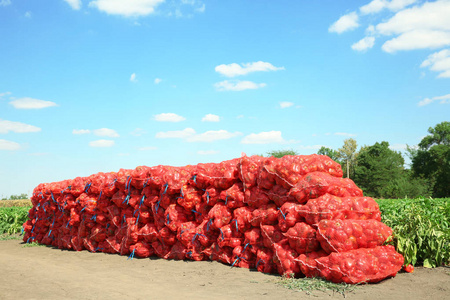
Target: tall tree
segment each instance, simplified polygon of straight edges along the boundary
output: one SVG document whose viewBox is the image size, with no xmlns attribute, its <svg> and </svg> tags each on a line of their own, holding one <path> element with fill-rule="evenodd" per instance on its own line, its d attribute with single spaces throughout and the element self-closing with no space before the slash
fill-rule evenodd
<svg viewBox="0 0 450 300">
<path fill-rule="evenodd" d="M 294 150 L 273 150 L 266 153 L 269 157 L 272 156 L 278 158 L 280 158 L 286 155 L 298 155 L 298 153 Z"/>
<path fill-rule="evenodd" d="M 317 154 L 321 155 L 325 155 L 329 157 L 333 160 L 337 162 L 339 162 L 339 153 L 335 150 L 323 146 L 318 150 Z"/>
<path fill-rule="evenodd" d="M 404 160 L 400 152 L 393 151 L 389 147 L 389 143 L 385 141 L 380 143 L 376 143 L 372 146 L 364 147 L 359 153 L 357 160 L 357 167 L 355 168 L 354 181 L 367 194 L 374 197 L 392 197 L 398 182 L 402 181 L 405 175 L 403 166 L 404 164 Z"/>
<path fill-rule="evenodd" d="M 417 150 L 408 149 L 412 160 L 412 170 L 415 176 L 429 179 L 431 182 L 434 197 L 443 197 L 450 196 L 450 122 L 445 121 L 436 125 L 433 129 L 431 126 L 428 130 L 429 135 L 428 135 L 422 139 Z"/>
<path fill-rule="evenodd" d="M 353 167 L 353 166 L 356 161 L 357 154 L 356 151 L 357 147 L 357 143 L 355 139 L 350 138 L 345 140 L 344 139 L 344 143 L 343 147 L 338 149 L 338 157 L 343 160 L 344 165 L 346 165 L 347 174 L 347 178 L 351 177 L 350 176 L 350 168 Z"/>
</svg>

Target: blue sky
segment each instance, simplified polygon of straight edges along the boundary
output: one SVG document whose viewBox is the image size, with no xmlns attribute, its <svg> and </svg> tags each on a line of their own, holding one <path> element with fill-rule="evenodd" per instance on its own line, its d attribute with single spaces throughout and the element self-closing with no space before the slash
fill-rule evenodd
<svg viewBox="0 0 450 300">
<path fill-rule="evenodd" d="M 31 192 L 37 184 L 144 165 L 183 165 L 228 160 L 242 155 L 264 154 L 271 150 L 292 149 L 302 154 L 316 153 L 321 146 L 338 149 L 346 138 L 354 138 L 360 147 L 387 140 L 393 149 L 401 151 L 407 145 L 417 145 L 431 127 L 450 119 L 450 1 L 386 0 L 362 1 L 299 1 L 101 0 L 39 0 L 0 0 L 0 197 Z"/>
</svg>

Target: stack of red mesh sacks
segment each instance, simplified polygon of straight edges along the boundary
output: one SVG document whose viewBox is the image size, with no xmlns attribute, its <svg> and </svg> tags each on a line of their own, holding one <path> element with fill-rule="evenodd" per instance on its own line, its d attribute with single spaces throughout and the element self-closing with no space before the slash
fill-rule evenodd
<svg viewBox="0 0 450 300">
<path fill-rule="evenodd" d="M 41 243 L 64 249 L 96 251 L 141 257 L 156 256 L 167 259 L 213 260 L 239 267 L 253 268 L 266 273 L 275 273 L 291 276 L 320 276 L 332 281 L 349 283 L 376 282 L 396 274 L 402 267 L 403 257 L 391 247 L 382 245 L 393 232 L 381 222 L 378 204 L 371 198 L 363 197 L 362 192 L 351 180 L 342 178 L 341 166 L 326 156 L 311 155 L 307 156 L 286 156 L 280 159 L 256 156 L 240 158 L 222 162 L 181 167 L 160 166 L 154 167 L 138 167 L 133 170 L 122 169 L 117 173 L 102 173 L 49 184 L 41 184 L 35 188 L 32 199 L 33 207 L 29 212 L 29 219 L 24 225 L 24 241 Z"/>
</svg>

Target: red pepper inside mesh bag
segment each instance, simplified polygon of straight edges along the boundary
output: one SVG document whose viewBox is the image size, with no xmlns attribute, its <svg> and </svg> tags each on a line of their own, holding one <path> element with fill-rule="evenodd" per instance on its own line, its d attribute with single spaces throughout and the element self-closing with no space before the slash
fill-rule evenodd
<svg viewBox="0 0 450 300">
<path fill-rule="evenodd" d="M 390 245 L 386 246 L 380 246 L 373 248 L 362 248 L 339 253 L 335 252 L 327 256 L 315 259 L 315 264 L 310 264 L 304 255 L 300 255 L 297 260 L 302 267 L 303 272 L 306 276 L 311 277 L 317 275 L 330 281 L 338 283 L 343 282 L 352 284 L 361 283 L 373 283 L 378 282 L 388 277 L 394 277 L 401 268 L 404 262 L 403 256 L 395 251 L 393 246 Z"/>
<path fill-rule="evenodd" d="M 383 245 L 392 234 L 392 229 L 386 225 L 376 220 L 323 220 L 318 223 L 317 238 L 321 245 L 322 249 L 329 253 L 334 252 L 343 252 L 354 249 L 363 248 L 371 248 Z"/>
<path fill-rule="evenodd" d="M 277 223 L 278 217 L 279 212 L 276 206 L 272 204 L 270 204 L 266 206 L 262 206 L 261 208 L 255 209 L 252 213 L 251 226 L 256 227 L 262 224 L 263 225 L 272 225 Z"/>
<path fill-rule="evenodd" d="M 229 189 L 225 190 L 220 193 L 220 199 L 221 199 L 226 202 L 225 203 L 228 208 L 233 209 L 241 207 L 245 206 L 244 205 L 244 194 L 243 190 L 242 183 L 234 183 Z"/>
<path fill-rule="evenodd" d="M 246 206 L 245 207 L 241 207 L 234 210 L 233 212 L 234 220 L 236 220 L 238 228 L 242 231 L 245 232 L 249 230 L 252 226 L 251 225 L 251 221 L 253 217 L 252 213 L 254 209 Z"/>
<path fill-rule="evenodd" d="M 201 189 L 205 189 L 209 187 L 213 187 L 224 190 L 230 188 L 233 184 L 237 182 L 238 178 L 238 169 L 239 159 L 232 159 L 234 160 L 224 161 L 220 163 L 198 164 L 196 169 L 195 182 L 196 186 Z"/>
<path fill-rule="evenodd" d="M 143 241 L 135 244 L 130 247 L 131 252 L 135 252 L 133 253 L 138 257 L 144 258 L 152 256 L 154 253 L 154 251 L 150 244 L 147 243 Z"/>
<path fill-rule="evenodd" d="M 251 251 L 251 247 L 253 247 L 249 244 L 243 245 L 245 246 L 240 245 L 234 248 L 232 252 L 233 255 L 232 258 L 233 261 L 232 266 L 238 266 L 242 268 L 255 268 L 256 258 L 255 254 Z"/>
<path fill-rule="evenodd" d="M 274 243 L 279 243 L 282 239 L 286 239 L 285 238 L 282 233 L 278 226 L 266 225 L 261 225 L 261 233 L 263 238 L 263 242 L 265 247 L 272 248 Z"/>
<path fill-rule="evenodd" d="M 181 195 L 177 200 L 178 204 L 179 204 L 189 211 L 193 209 L 196 205 L 200 204 L 202 200 L 202 195 L 197 189 L 192 186 L 188 185 L 185 185 L 181 190 Z"/>
<path fill-rule="evenodd" d="M 230 223 L 232 217 L 232 213 L 231 212 L 225 205 L 221 203 L 217 203 L 217 204 L 213 206 L 209 212 L 208 216 L 212 221 L 212 228 L 215 229 L 219 229 L 224 226 Z"/>
<path fill-rule="evenodd" d="M 328 194 L 322 196 L 315 199 L 310 199 L 307 204 L 298 207 L 297 210 L 299 215 L 305 218 L 305 222 L 311 225 L 315 224 L 324 219 L 328 219 L 332 220 L 337 219 L 356 219 L 360 220 L 371 219 L 381 221 L 381 215 L 378 204 L 371 197 L 340 197 Z"/>
<path fill-rule="evenodd" d="M 245 155 L 241 157 L 239 164 L 239 179 L 242 181 L 244 190 L 253 187 L 257 185 L 257 180 L 262 166 L 264 162 L 267 158 L 260 156 L 255 155 L 255 156 L 248 157 Z"/>
<path fill-rule="evenodd" d="M 175 232 L 176 232 L 182 223 L 193 220 L 193 216 L 186 211 L 183 207 L 177 204 L 171 204 L 165 211 L 166 226 L 171 230 Z"/>
<path fill-rule="evenodd" d="M 263 206 L 268 205 L 271 201 L 267 195 L 267 191 L 261 189 L 257 187 L 252 187 L 245 190 L 244 196 L 245 194 L 244 203 L 253 208 L 259 208 Z"/>
<path fill-rule="evenodd" d="M 300 222 L 294 225 L 296 226 L 290 228 L 287 232 L 282 234 L 288 239 L 290 247 L 300 254 L 319 250 L 319 242 L 316 236 L 316 230 L 309 225 L 302 222 Z"/>
<path fill-rule="evenodd" d="M 288 240 L 283 240 L 278 243 L 273 243 L 274 251 L 274 261 L 278 270 L 279 274 L 287 276 L 289 278 L 294 276 L 300 273 L 300 267 L 295 259 L 298 255 L 295 250 L 292 249 L 287 241 Z"/>
<path fill-rule="evenodd" d="M 273 262 L 273 255 L 274 257 L 273 251 L 269 248 L 263 247 L 257 249 L 256 260 L 256 268 L 259 272 L 268 273 L 272 273 L 275 271 L 276 267 L 274 263 Z"/>
<path fill-rule="evenodd" d="M 290 228 L 294 226 L 297 222 L 303 221 L 303 216 L 302 218 L 298 212 L 298 211 L 301 206 L 301 205 L 291 202 L 286 202 L 286 203 L 282 205 L 279 209 L 278 224 L 280 228 L 283 232 L 285 232 Z"/>
<path fill-rule="evenodd" d="M 219 246 L 221 247 L 225 247 L 225 246 L 229 247 L 234 248 L 242 244 L 244 240 L 243 234 L 238 231 L 236 227 L 230 224 L 227 224 L 219 229 L 220 233 L 218 238 L 217 241 Z"/>
</svg>

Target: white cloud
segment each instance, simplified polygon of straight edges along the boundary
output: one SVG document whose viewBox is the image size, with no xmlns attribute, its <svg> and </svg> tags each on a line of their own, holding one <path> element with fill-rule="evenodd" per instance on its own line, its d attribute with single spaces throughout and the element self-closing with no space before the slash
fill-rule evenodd
<svg viewBox="0 0 450 300">
<path fill-rule="evenodd" d="M 63 0 L 70 5 L 72 9 L 76 10 L 80 10 L 82 4 L 81 0 Z"/>
<path fill-rule="evenodd" d="M 204 13 L 206 8 L 205 4 L 201 4 L 203 5 L 195 9 L 195 11 L 200 13 Z"/>
<path fill-rule="evenodd" d="M 19 143 L 14 142 L 2 139 L 0 139 L 0 150 L 7 150 L 12 151 L 19 150 L 21 148 Z"/>
<path fill-rule="evenodd" d="M 8 102 L 12 105 L 17 109 L 40 109 L 49 107 L 58 106 L 56 103 L 49 101 L 40 100 L 27 97 L 24 97 Z"/>
<path fill-rule="evenodd" d="M 37 132 L 41 131 L 41 128 L 31 125 L 19 122 L 17 122 L 5 120 L 0 119 L 0 134 L 5 134 L 9 132 L 9 131 L 17 133 L 22 133 Z"/>
<path fill-rule="evenodd" d="M 154 118 L 156 121 L 163 122 L 180 122 L 185 120 L 185 118 L 181 116 L 174 113 L 160 113 L 162 114 L 155 115 Z"/>
<path fill-rule="evenodd" d="M 198 153 L 196 154 L 203 155 L 212 155 L 220 153 L 220 151 L 214 150 L 200 150 L 196 152 Z"/>
<path fill-rule="evenodd" d="M 378 13 L 384 9 L 387 9 L 391 11 L 398 11 L 418 1 L 416 0 L 394 0 L 390 1 L 384 0 L 373 0 L 368 4 L 361 7 L 360 6 L 360 11 L 363 15 L 366 14 L 373 14 Z"/>
<path fill-rule="evenodd" d="M 89 142 L 89 146 L 94 147 L 111 147 L 116 143 L 112 140 L 106 140 L 100 139 L 102 140 L 98 140 Z"/>
<path fill-rule="evenodd" d="M 268 132 L 252 133 L 244 137 L 241 141 L 242 144 L 260 144 L 279 143 L 285 143 L 286 141 L 282 138 L 281 131 L 270 131 Z"/>
<path fill-rule="evenodd" d="M 120 15 L 126 17 L 134 17 L 145 16 L 154 13 L 156 8 L 159 4 L 164 2 L 166 0 L 129 0 L 125 1 L 121 0 L 97 0 L 95 1 L 91 1 L 89 4 L 90 7 L 94 7 L 103 12 L 113 15 Z"/>
<path fill-rule="evenodd" d="M 148 146 L 146 147 L 141 147 L 137 149 L 140 151 L 148 151 L 155 150 L 158 148 L 154 146 Z"/>
<path fill-rule="evenodd" d="M 335 32 L 339 34 L 344 33 L 342 32 L 353 30 L 360 26 L 358 22 L 358 16 L 356 12 L 352 12 L 350 13 L 345 15 L 341 17 L 334 23 L 329 27 L 328 31 L 331 32 Z"/>
<path fill-rule="evenodd" d="M 358 51 L 364 51 L 373 47 L 374 46 L 375 38 L 370 36 L 371 37 L 366 37 L 355 43 L 351 46 L 352 49 Z"/>
<path fill-rule="evenodd" d="M 402 151 L 406 150 L 407 146 L 406 144 L 392 144 L 394 145 L 390 145 L 389 147 L 391 150 L 395 150 L 399 151 L 398 150 Z"/>
<path fill-rule="evenodd" d="M 136 74 L 134 73 L 132 73 L 130 77 L 130 81 L 133 82 L 137 82 Z"/>
<path fill-rule="evenodd" d="M 103 128 L 99 129 L 93 130 L 94 135 L 98 136 L 102 136 L 114 138 L 119 137 L 119 135 L 115 130 L 107 128 Z"/>
<path fill-rule="evenodd" d="M 73 129 L 72 133 L 76 135 L 89 134 L 91 131 L 88 129 Z"/>
<path fill-rule="evenodd" d="M 355 137 L 357 135 L 355 134 L 341 132 L 337 132 L 335 133 L 334 134 L 334 135 L 343 136 L 351 137 Z"/>
<path fill-rule="evenodd" d="M 225 130 L 219 130 L 217 131 L 207 131 L 203 133 L 194 135 L 187 137 L 187 141 L 190 142 L 212 142 L 218 140 L 220 140 L 229 139 L 243 134 L 240 132 L 236 132 L 232 133 Z"/>
<path fill-rule="evenodd" d="M 4 97 L 5 96 L 11 95 L 11 92 L 2 92 L 4 93 L 0 93 L 0 98 Z"/>
<path fill-rule="evenodd" d="M 406 32 L 397 37 L 387 41 L 383 44 L 382 48 L 385 52 L 392 53 L 397 51 L 404 50 L 426 49 L 428 48 L 433 49 L 441 47 L 450 45 L 450 32 L 441 31 L 425 30 L 415 30 Z"/>
<path fill-rule="evenodd" d="M 279 103 L 281 108 L 286 108 L 291 107 L 295 104 L 292 102 L 288 102 L 284 101 Z"/>
<path fill-rule="evenodd" d="M 158 84 L 162 82 L 162 79 L 158 78 L 155 78 L 154 80 L 154 84 Z"/>
<path fill-rule="evenodd" d="M 131 135 L 136 136 L 140 136 L 146 133 L 147 132 L 143 129 L 141 128 L 137 128 L 135 129 L 131 132 L 130 133 Z"/>
<path fill-rule="evenodd" d="M 236 63 L 228 64 L 229 65 L 222 64 L 215 67 L 215 71 L 227 77 L 233 77 L 243 75 L 254 72 L 262 72 L 273 71 L 284 70 L 284 67 L 274 67 L 271 63 L 260 61 L 257 62 L 247 63 L 240 65 Z"/>
<path fill-rule="evenodd" d="M 226 81 L 219 82 L 214 85 L 217 91 L 241 91 L 249 89 L 257 89 L 265 87 L 267 85 L 264 83 L 256 83 L 249 81 L 232 81 L 224 80 Z"/>
<path fill-rule="evenodd" d="M 32 13 L 30 11 L 26 11 L 28 12 L 25 12 L 24 16 L 27 18 L 31 18 L 32 17 Z"/>
<path fill-rule="evenodd" d="M 440 78 L 450 78 L 450 49 L 445 49 L 438 52 L 436 52 L 428 56 L 426 60 L 422 62 L 421 67 L 429 67 L 430 71 L 440 72 L 438 76 Z"/>
<path fill-rule="evenodd" d="M 426 98 L 422 100 L 418 103 L 418 106 L 424 106 L 430 104 L 434 102 L 439 101 L 440 104 L 450 104 L 450 94 L 446 94 L 448 95 L 439 96 L 431 98 Z"/>
<path fill-rule="evenodd" d="M 196 134 L 195 130 L 191 128 L 185 128 L 184 130 L 178 131 L 174 131 L 160 132 L 156 133 L 156 138 L 181 138 L 183 139 L 192 136 Z"/>
<path fill-rule="evenodd" d="M 7 6 L 11 4 L 11 1 L 9 0 L 0 0 L 0 6 Z"/>
<path fill-rule="evenodd" d="M 218 122 L 220 121 L 220 117 L 217 115 L 212 114 L 208 114 L 206 115 L 202 118 L 202 122 Z"/>
<path fill-rule="evenodd" d="M 421 6 L 415 6 L 411 8 L 400 11 L 387 21 L 379 24 L 376 27 L 377 32 L 384 35 L 399 34 L 416 30 L 436 30 L 440 31 L 450 30 L 450 18 L 448 17 L 450 14 L 450 1 L 444 0 L 445 1 L 426 2 Z"/>
</svg>

